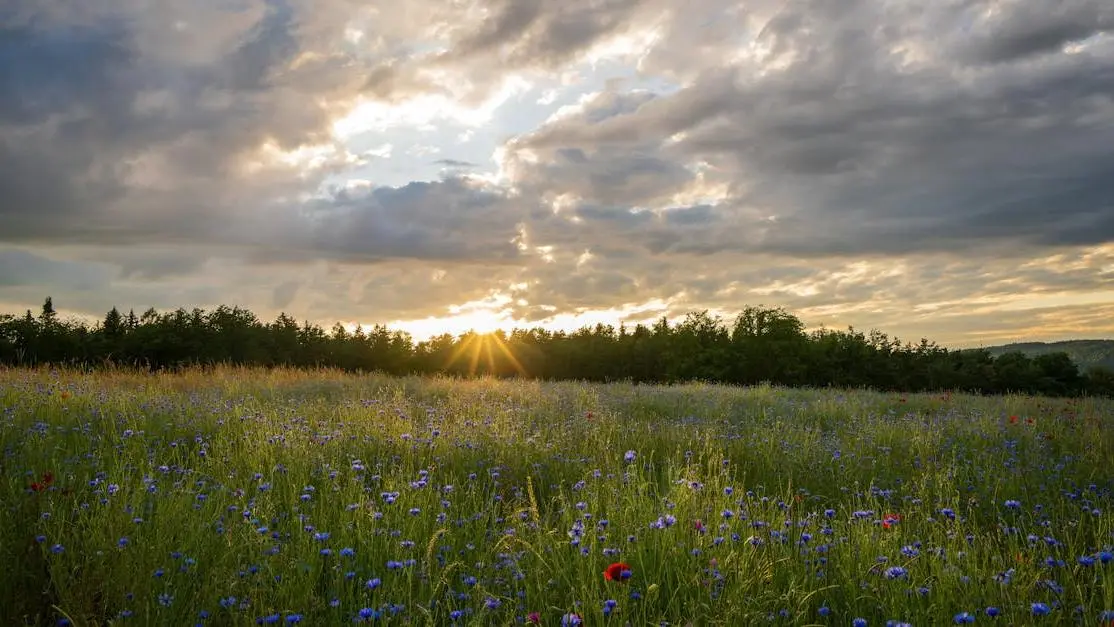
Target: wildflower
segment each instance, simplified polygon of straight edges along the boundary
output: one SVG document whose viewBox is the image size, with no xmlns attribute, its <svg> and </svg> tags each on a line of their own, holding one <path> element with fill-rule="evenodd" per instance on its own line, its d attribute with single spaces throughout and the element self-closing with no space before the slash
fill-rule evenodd
<svg viewBox="0 0 1114 627">
<path fill-rule="evenodd" d="M 610 564 L 603 573 L 605 580 L 610 581 L 615 581 L 624 582 L 632 576 L 632 572 L 628 564 L 620 562 Z"/>
<path fill-rule="evenodd" d="M 852 627 L 867 627 L 868 624 L 866 619 L 859 617 L 852 619 Z"/>
<path fill-rule="evenodd" d="M 561 621 L 561 627 L 577 627 L 583 624 L 581 617 L 577 614 L 573 613 L 569 613 L 562 616 Z"/>
<path fill-rule="evenodd" d="M 628 450 L 624 455 L 624 461 L 629 464 L 635 461 L 636 457 L 636 452 L 633 450 Z"/>
<path fill-rule="evenodd" d="M 613 599 L 609 599 L 604 602 L 602 610 L 605 617 L 610 615 L 617 606 L 617 601 Z"/>
<path fill-rule="evenodd" d="M 531 624 L 540 624 L 541 620 L 539 612 L 531 612 L 526 616 L 526 621 Z"/>
<path fill-rule="evenodd" d="M 901 518 L 899 514 L 886 514 L 882 520 L 882 526 L 886 529 L 890 529 L 895 525 L 900 522 Z"/>
<path fill-rule="evenodd" d="M 908 572 L 905 568 L 898 566 L 893 566 L 886 569 L 884 573 L 885 577 L 890 580 L 907 578 Z"/>
<path fill-rule="evenodd" d="M 1000 615 L 1000 609 L 994 606 L 988 606 L 985 610 L 985 614 L 989 617 L 994 618 Z"/>
<path fill-rule="evenodd" d="M 963 624 L 976 622 L 974 616 L 967 612 L 961 612 L 963 613 L 956 614 L 953 619 L 955 624 Z"/>
<path fill-rule="evenodd" d="M 1035 616 L 1041 616 L 1049 614 L 1050 608 L 1047 604 L 1038 602 L 1031 604 L 1031 613 Z"/>
</svg>

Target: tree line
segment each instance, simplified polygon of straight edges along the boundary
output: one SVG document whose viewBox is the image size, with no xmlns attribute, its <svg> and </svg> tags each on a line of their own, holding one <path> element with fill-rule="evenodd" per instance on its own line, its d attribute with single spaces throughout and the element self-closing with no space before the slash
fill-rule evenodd
<svg viewBox="0 0 1114 627">
<path fill-rule="evenodd" d="M 157 370 L 220 364 L 272 367 L 333 367 L 354 371 L 380 371 L 393 374 L 436 374 L 664 383 L 698 380 L 738 384 L 769 383 L 790 386 L 868 388 L 905 392 L 950 390 L 992 394 L 1012 392 L 1057 396 L 1114 395 L 1114 371 L 1100 366 L 1082 372 L 1066 352 L 1030 356 L 1016 351 L 994 356 L 987 350 L 949 350 L 925 339 L 915 344 L 902 342 L 879 331 L 819 329 L 809 332 L 798 318 L 781 308 L 746 307 L 731 321 L 705 312 L 693 312 L 675 324 L 663 318 L 651 325 L 598 325 L 567 332 L 534 328 L 484 334 L 442 335 L 417 343 L 406 333 L 380 325 L 351 331 L 339 323 L 329 329 L 282 314 L 267 323 L 245 308 L 222 306 L 208 311 L 199 309 L 124 314 L 114 308 L 97 324 L 60 319 L 49 297 L 38 315 L 0 315 L 0 365 L 132 366 Z"/>
</svg>

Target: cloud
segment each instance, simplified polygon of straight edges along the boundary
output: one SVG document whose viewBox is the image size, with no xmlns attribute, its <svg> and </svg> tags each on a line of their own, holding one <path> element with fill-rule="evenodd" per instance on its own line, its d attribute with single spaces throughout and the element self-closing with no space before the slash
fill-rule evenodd
<svg viewBox="0 0 1114 627">
<path fill-rule="evenodd" d="M 729 65 L 709 69 L 675 95 L 644 99 L 629 107 L 600 106 L 565 115 L 513 143 L 509 159 L 516 182 L 557 181 L 553 187 L 617 201 L 606 182 L 633 179 L 642 163 L 633 156 L 656 154 L 658 173 L 702 162 L 732 189 L 727 206 L 747 207 L 770 218 L 759 241 L 739 241 L 741 251 L 817 256 L 906 253 L 911 250 L 968 250 L 989 245 L 1054 246 L 1103 243 L 1114 235 L 1109 172 L 1114 165 L 1114 106 L 1109 95 L 1114 76 L 1114 38 L 1100 37 L 1073 51 L 1044 47 L 985 65 L 962 61 L 972 56 L 960 46 L 962 28 L 941 13 L 900 5 L 885 13 L 872 3 L 858 2 L 830 11 L 820 2 L 797 1 L 775 16 L 755 40 L 760 51 Z M 681 190 L 691 179 L 654 176 L 622 192 L 622 200 L 633 204 Z M 1061 7 L 1053 22 L 1088 24 L 1089 36 L 1104 28 L 1106 4 L 1077 3 Z M 1027 16 L 998 18 L 1005 24 L 984 34 L 983 45 L 1010 47 Z M 955 43 L 959 51 L 930 45 L 932 40 Z M 602 154 L 599 162 L 561 156 Z M 609 93 L 597 100 L 617 103 L 625 96 Z M 1031 12 L 1017 3 L 999 11 Z M 937 33 L 934 28 L 951 25 L 953 31 Z M 740 232 L 755 225 L 739 222 Z"/>
</svg>

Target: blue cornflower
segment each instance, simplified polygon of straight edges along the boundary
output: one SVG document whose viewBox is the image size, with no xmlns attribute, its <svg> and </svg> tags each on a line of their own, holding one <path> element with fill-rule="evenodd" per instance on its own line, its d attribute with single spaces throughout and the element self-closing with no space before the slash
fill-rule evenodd
<svg viewBox="0 0 1114 627">
<path fill-rule="evenodd" d="M 853 619 L 852 623 L 852 627 L 867 627 L 868 624 L 866 619 L 859 617 Z"/>
<path fill-rule="evenodd" d="M 994 618 L 1000 615 L 1000 609 L 994 606 L 988 606 L 985 610 L 985 614 L 989 617 Z"/>
<path fill-rule="evenodd" d="M 961 612 L 963 613 L 956 614 L 953 619 L 955 624 L 963 624 L 976 622 L 974 616 L 967 612 Z"/>
<path fill-rule="evenodd" d="M 636 458 L 636 452 L 633 450 L 628 450 L 624 455 L 624 461 L 627 463 L 632 463 Z"/>
<path fill-rule="evenodd" d="M 823 617 L 827 617 L 831 612 L 830 608 L 826 606 L 821 606 L 817 611 L 819 616 Z"/>
<path fill-rule="evenodd" d="M 1046 615 L 1050 613 L 1050 607 L 1044 603 L 1037 602 L 1031 604 L 1031 613 L 1035 616 L 1041 616 Z"/>
<path fill-rule="evenodd" d="M 498 609 L 502 604 L 501 600 L 491 597 L 487 597 L 485 601 L 485 607 L 490 610 Z"/>
<path fill-rule="evenodd" d="M 602 611 L 605 616 L 609 616 L 613 611 L 617 605 L 617 601 L 613 599 L 607 599 L 604 603 Z"/>
<path fill-rule="evenodd" d="M 157 600 L 160 605 L 165 607 L 169 607 L 173 602 L 173 596 L 167 593 L 163 593 L 158 595 Z"/>
<path fill-rule="evenodd" d="M 1020 501 L 1016 500 L 1006 500 L 1004 504 L 1006 508 L 1015 510 L 1020 509 L 1021 505 Z"/>
<path fill-rule="evenodd" d="M 908 572 L 905 568 L 898 566 L 893 566 L 888 568 L 884 572 L 884 574 L 887 579 L 902 579 L 908 576 Z"/>
<path fill-rule="evenodd" d="M 286 617 L 286 622 L 290 624 L 294 624 L 302 622 L 303 616 L 300 614 L 291 614 Z"/>
<path fill-rule="evenodd" d="M 366 586 L 369 590 L 373 590 L 381 585 L 381 578 L 372 578 L 366 582 Z"/>
<path fill-rule="evenodd" d="M 354 549 L 350 547 L 341 548 L 340 555 L 346 557 L 350 557 L 355 555 Z"/>
<path fill-rule="evenodd" d="M 64 552 L 64 546 L 60 544 L 55 544 L 50 549 L 52 553 L 57 554 Z"/>
</svg>

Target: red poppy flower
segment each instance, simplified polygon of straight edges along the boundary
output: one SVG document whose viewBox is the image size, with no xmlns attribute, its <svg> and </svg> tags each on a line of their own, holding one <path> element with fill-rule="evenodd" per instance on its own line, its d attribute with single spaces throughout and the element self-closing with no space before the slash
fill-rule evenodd
<svg viewBox="0 0 1114 627">
<path fill-rule="evenodd" d="M 527 615 L 527 622 L 531 624 L 541 624 L 540 613 L 538 612 L 532 612 Z"/>
<path fill-rule="evenodd" d="M 610 581 L 616 581 L 621 582 L 625 581 L 631 577 L 632 573 L 629 565 L 622 562 L 610 564 L 603 573 L 605 580 Z"/>
<path fill-rule="evenodd" d="M 1010 415 L 1008 420 L 1010 424 L 1017 424 L 1018 420 L 1018 416 L 1014 415 Z"/>
<path fill-rule="evenodd" d="M 30 483 L 30 488 L 35 492 L 40 492 L 45 490 L 53 484 L 54 480 L 54 476 L 51 472 L 47 472 L 42 475 L 41 480 Z"/>
</svg>

